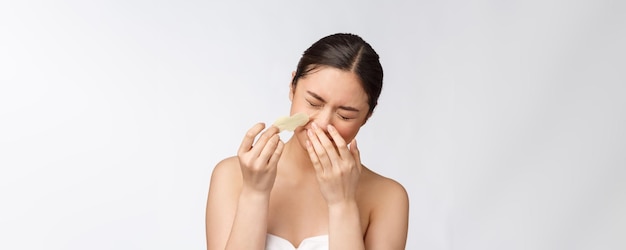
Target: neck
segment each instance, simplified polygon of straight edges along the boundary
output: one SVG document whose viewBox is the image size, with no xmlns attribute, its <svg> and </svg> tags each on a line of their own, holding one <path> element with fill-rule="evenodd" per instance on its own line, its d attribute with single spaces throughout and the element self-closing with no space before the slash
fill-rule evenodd
<svg viewBox="0 0 626 250">
<path fill-rule="evenodd" d="M 298 172 L 303 173 L 314 173 L 314 169 L 305 146 L 300 144 L 296 135 L 293 135 L 285 144 L 281 158 L 280 163 L 285 171 L 285 172 L 290 173 Z"/>
</svg>

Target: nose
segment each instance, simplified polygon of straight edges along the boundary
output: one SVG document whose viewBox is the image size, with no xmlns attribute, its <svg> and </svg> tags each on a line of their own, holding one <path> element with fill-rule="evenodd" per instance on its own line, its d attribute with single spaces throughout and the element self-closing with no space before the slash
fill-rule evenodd
<svg viewBox="0 0 626 250">
<path fill-rule="evenodd" d="M 324 110 L 320 110 L 311 115 L 311 122 L 315 122 L 317 125 L 319 127 L 324 131 L 326 132 L 328 125 L 331 124 L 332 117 L 332 113 L 329 111 Z"/>
</svg>

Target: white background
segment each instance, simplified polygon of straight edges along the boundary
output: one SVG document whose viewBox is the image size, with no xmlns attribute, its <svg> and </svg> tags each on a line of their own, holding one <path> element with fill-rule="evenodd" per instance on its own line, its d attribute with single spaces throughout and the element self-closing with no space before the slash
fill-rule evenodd
<svg viewBox="0 0 626 250">
<path fill-rule="evenodd" d="M 408 249 L 626 249 L 626 5 L 624 1 L 264 1 L 218 3 L 214 1 L 1 1 L 0 6 L 0 249 L 204 249 L 204 209 L 211 170 L 218 161 L 234 154 L 245 131 L 257 121 L 270 122 L 289 111 L 288 90 L 290 77 L 302 52 L 316 40 L 335 31 L 360 34 L 379 52 L 385 72 L 385 87 L 374 115 L 358 135 L 364 163 L 372 169 L 405 185 L 411 204 Z"/>
</svg>

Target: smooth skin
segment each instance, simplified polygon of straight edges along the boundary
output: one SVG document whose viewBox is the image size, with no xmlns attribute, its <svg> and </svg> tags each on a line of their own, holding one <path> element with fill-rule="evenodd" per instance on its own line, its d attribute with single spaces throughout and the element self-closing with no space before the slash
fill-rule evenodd
<svg viewBox="0 0 626 250">
<path fill-rule="evenodd" d="M 261 123 L 255 125 L 246 133 L 236 156 L 225 159 L 217 164 L 212 173 L 206 211 L 207 250 L 235 249 L 265 249 L 265 240 L 268 233 L 287 239 L 296 247 L 306 238 L 329 234 L 329 250 L 345 249 L 392 250 L 405 248 L 408 226 L 409 203 L 406 191 L 399 183 L 375 173 L 361 164 L 360 155 L 355 138 L 359 130 L 369 117 L 367 98 L 356 74 L 330 67 L 322 67 L 299 80 L 296 88 L 290 88 L 291 114 L 302 112 L 307 113 L 311 119 L 309 123 L 296 129 L 293 135 L 285 144 L 280 140 L 276 126 L 267 128 Z"/>
</svg>

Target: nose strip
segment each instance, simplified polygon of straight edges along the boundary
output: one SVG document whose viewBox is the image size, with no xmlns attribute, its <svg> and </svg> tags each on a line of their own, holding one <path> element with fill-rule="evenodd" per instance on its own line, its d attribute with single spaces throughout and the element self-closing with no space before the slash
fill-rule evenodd
<svg viewBox="0 0 626 250">
<path fill-rule="evenodd" d="M 288 117 L 281 117 L 276 120 L 274 124 L 274 125 L 278 127 L 280 131 L 286 130 L 290 131 L 294 131 L 296 127 L 298 127 L 304 125 L 309 122 L 309 117 L 307 114 L 303 113 L 297 113 L 292 116 Z"/>
</svg>

